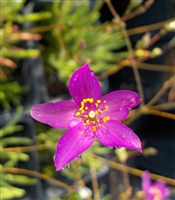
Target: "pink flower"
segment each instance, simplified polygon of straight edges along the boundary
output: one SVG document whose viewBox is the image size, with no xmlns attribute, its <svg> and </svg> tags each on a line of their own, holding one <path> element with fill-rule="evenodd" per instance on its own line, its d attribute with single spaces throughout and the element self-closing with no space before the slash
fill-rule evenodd
<svg viewBox="0 0 175 200">
<path fill-rule="evenodd" d="M 74 159 L 80 155 L 92 145 L 95 138 L 97 138 L 103 145 L 113 147 L 122 147 L 134 149 L 141 151 L 141 144 L 139 139 L 132 130 L 120 122 L 120 121 L 125 119 L 128 115 L 130 109 L 138 105 L 141 100 L 138 95 L 138 94 L 132 91 L 124 90 L 115 91 L 105 95 L 106 96 L 101 97 L 101 89 L 97 78 L 87 64 L 86 64 L 73 73 L 68 85 L 69 91 L 74 101 L 61 101 L 53 103 L 51 102 L 33 106 L 31 110 L 31 116 L 38 121 L 49 125 L 56 128 L 69 129 L 59 140 L 54 158 L 56 170 L 60 170 Z"/>
<path fill-rule="evenodd" d="M 145 171 L 142 176 L 142 189 L 144 192 L 146 200 L 162 200 L 167 197 L 170 193 L 169 189 L 167 187 L 166 189 L 165 182 L 162 180 L 160 180 L 151 184 L 150 175 L 148 171 Z"/>
</svg>

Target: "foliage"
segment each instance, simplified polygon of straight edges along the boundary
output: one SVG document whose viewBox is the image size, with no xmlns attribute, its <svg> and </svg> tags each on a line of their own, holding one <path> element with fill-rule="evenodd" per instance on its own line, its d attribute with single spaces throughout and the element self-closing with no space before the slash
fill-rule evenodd
<svg viewBox="0 0 175 200">
<path fill-rule="evenodd" d="M 26 89 L 14 80 L 16 79 L 12 77 L 15 69 L 18 65 L 18 60 L 28 58 L 34 59 L 38 57 L 40 53 L 38 49 L 24 49 L 19 46 L 20 41 L 39 40 L 42 38 L 39 34 L 31 33 L 21 30 L 20 31 L 20 26 L 28 21 L 32 22 L 36 22 L 38 21 L 47 19 L 51 17 L 51 12 L 32 13 L 24 15 L 20 13 L 20 9 L 21 10 L 25 2 L 24 0 L 18 1 L 13 0 L 11 1 L 5 0 L 1 2 L 1 13 L 0 28 L 1 32 L 0 49 L 1 53 L 0 58 L 0 76 L 1 92 L 0 97 L 1 101 L 0 102 L 3 108 L 7 110 L 10 109 L 11 105 L 19 105 L 21 101 L 21 97 L 24 92 L 26 92 Z"/>
<path fill-rule="evenodd" d="M 163 54 L 163 49 L 158 48 L 152 49 L 152 45 L 163 36 L 170 31 L 174 30 L 173 21 L 164 22 L 160 25 L 151 26 L 146 26 L 146 30 L 160 29 L 160 31 L 154 35 L 145 34 L 137 43 L 134 47 L 128 47 L 129 39 L 130 34 L 144 33 L 145 29 L 141 29 L 127 30 L 125 26 L 126 21 L 146 11 L 154 1 L 138 1 L 138 5 L 134 4 L 132 0 L 124 15 L 121 18 L 113 11 L 114 21 L 102 24 L 99 21 L 99 10 L 103 3 L 107 4 L 112 14 L 110 1 L 96 1 L 95 8 L 90 8 L 89 1 L 54 1 L 48 4 L 44 11 L 37 13 L 32 13 L 24 15 L 19 12 L 23 8 L 25 1 L 3 0 L 1 3 L 1 12 L 0 26 L 1 32 L 0 49 L 1 53 L 0 62 L 0 79 L 1 89 L 0 93 L 1 113 L 1 117 L 4 117 L 10 109 L 10 105 L 21 105 L 22 94 L 28 90 L 18 83 L 13 76 L 13 73 L 17 67 L 19 59 L 30 58 L 34 59 L 41 54 L 44 62 L 46 72 L 49 73 L 54 69 L 58 78 L 66 82 L 77 68 L 85 63 L 90 63 L 91 66 L 101 79 L 117 72 L 124 67 L 128 66 L 132 67 L 139 93 L 143 99 L 143 104 L 137 109 L 132 111 L 128 120 L 124 123 L 128 125 L 143 115 L 155 115 L 174 120 L 175 116 L 169 109 L 175 109 L 174 98 L 174 66 L 150 65 L 144 62 L 149 59 Z M 104 191 L 110 183 L 106 182 L 101 187 L 100 180 L 100 176 L 103 172 L 106 173 L 111 169 L 116 172 L 121 172 L 120 176 L 116 178 L 121 180 L 119 185 L 113 185 L 111 191 L 118 191 L 119 195 L 117 199 L 132 200 L 130 199 L 139 200 L 144 199 L 144 194 L 140 189 L 129 186 L 127 182 L 128 174 L 140 177 L 143 171 L 129 167 L 126 162 L 132 157 L 141 155 L 134 151 L 129 151 L 125 149 L 118 150 L 102 147 L 96 140 L 92 147 L 78 159 L 71 163 L 71 167 L 56 173 L 53 164 L 53 157 L 56 145 L 58 140 L 64 132 L 38 124 L 37 145 L 33 146 L 33 142 L 31 139 L 17 136 L 18 131 L 23 131 L 23 126 L 18 123 L 22 113 L 22 108 L 17 106 L 17 111 L 11 119 L 5 124 L 1 124 L 0 137 L 1 164 L 0 169 L 1 178 L 0 185 L 1 197 L 3 200 L 7 199 L 22 198 L 26 191 L 20 186 L 36 184 L 37 180 L 28 175 L 42 179 L 56 185 L 59 188 L 64 188 L 65 194 L 52 200 L 71 199 L 81 199 L 80 195 L 79 186 L 91 188 L 93 192 L 89 194 L 88 199 L 102 199 L 107 200 L 112 199 L 112 195 L 109 190 Z M 139 68 L 146 70 L 167 71 L 168 77 L 165 82 L 161 83 L 162 87 L 150 102 L 145 103 L 142 93 L 142 85 L 138 71 Z M 28 162 L 30 158 L 27 152 L 38 149 L 39 153 L 41 169 L 42 173 L 38 173 L 29 171 L 22 172 L 20 168 L 16 168 L 19 162 Z M 40 40 L 41 52 L 36 49 L 24 49 L 20 47 L 20 41 Z M 36 22 L 39 25 L 32 30 L 21 30 L 20 26 L 27 21 Z M 143 156 L 153 156 L 158 153 L 156 149 L 152 147 L 145 148 L 143 143 Z M 154 174 L 150 174 L 153 180 L 162 179 L 173 187 L 175 182 L 172 179 Z M 161 104 L 157 103 L 163 93 L 167 93 L 166 99 L 167 101 Z M 169 49 L 174 47 L 174 41 L 173 37 L 168 44 Z M 127 50 L 120 52 L 113 51 L 127 46 Z M 63 176 L 66 183 L 61 182 Z M 36 33 L 37 29 L 41 34 Z"/>
<path fill-rule="evenodd" d="M 91 63 L 91 68 L 97 73 L 103 72 L 107 70 L 123 59 L 127 57 L 127 52 L 116 53 L 113 51 L 119 49 L 125 45 L 125 41 L 122 34 L 120 27 L 116 26 L 113 30 L 107 29 L 107 24 L 100 24 L 99 19 L 99 10 L 91 9 L 88 0 L 84 1 L 62 1 L 53 1 L 55 2 L 46 8 L 54 14 L 46 23 L 51 24 L 55 24 L 52 30 L 42 34 L 43 38 L 48 45 L 43 48 L 42 52 L 47 72 L 50 67 L 57 69 L 56 70 L 59 78 L 66 83 L 70 77 L 71 74 L 76 70 L 78 66 L 81 66 L 86 63 Z"/>
<path fill-rule="evenodd" d="M 17 124 L 22 112 L 22 106 L 18 107 L 16 112 L 11 120 L 1 128 L 0 141 L 1 139 L 0 147 L 1 153 L 0 162 L 4 164 L 0 166 L 1 180 L 0 182 L 1 198 L 5 200 L 6 199 L 10 199 L 22 197 L 25 193 L 25 190 L 23 189 L 18 188 L 19 186 L 24 185 L 32 185 L 36 183 L 36 179 L 34 178 L 29 178 L 28 176 L 15 174 L 8 173 L 8 169 L 14 167 L 20 161 L 26 162 L 30 159 L 28 155 L 28 154 L 21 152 L 9 152 L 5 150 L 9 149 L 7 147 L 11 146 L 15 147 L 20 145 L 24 146 L 25 145 L 30 145 L 34 143 L 31 139 L 22 137 L 12 136 L 10 135 L 13 134 L 13 135 L 17 132 L 22 130 L 23 126 Z"/>
</svg>

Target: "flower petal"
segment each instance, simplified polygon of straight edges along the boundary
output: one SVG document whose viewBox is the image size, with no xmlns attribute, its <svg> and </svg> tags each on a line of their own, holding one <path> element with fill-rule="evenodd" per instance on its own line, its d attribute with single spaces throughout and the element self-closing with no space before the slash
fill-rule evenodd
<svg viewBox="0 0 175 200">
<path fill-rule="evenodd" d="M 97 138 L 103 145 L 108 146 L 123 147 L 131 149 L 136 149 L 141 152 L 141 143 L 139 139 L 135 133 L 125 125 L 117 121 L 113 120 L 109 120 L 100 127 L 98 129 L 96 132 L 96 136 Z"/>
<path fill-rule="evenodd" d="M 101 98 L 102 101 L 106 100 L 106 104 L 104 105 L 108 106 L 108 110 L 106 112 L 106 109 L 103 113 L 102 117 L 108 115 L 109 115 L 111 119 L 117 118 L 115 119 L 120 120 L 121 120 L 125 119 L 128 115 L 129 113 L 129 109 L 130 109 L 138 105 L 141 101 L 141 100 L 136 92 L 131 91 L 127 90 L 119 90 L 117 91 L 112 92 L 108 94 L 107 94 Z"/>
<path fill-rule="evenodd" d="M 57 171 L 60 170 L 67 164 L 73 160 L 79 155 L 81 154 L 87 149 L 91 146 L 94 140 L 94 136 L 92 135 L 90 130 L 86 128 L 80 123 L 79 124 L 75 126 L 66 132 L 60 139 L 57 146 L 56 152 L 54 158 L 55 166 Z"/>
<path fill-rule="evenodd" d="M 163 180 L 159 180 L 155 182 L 154 182 L 151 187 L 155 188 L 161 191 L 162 195 L 163 198 L 167 197 L 170 193 L 169 189 L 167 188 L 165 182 Z"/>
<path fill-rule="evenodd" d="M 92 70 L 90 69 L 88 63 L 80 68 L 75 72 L 73 74 L 69 82 L 69 86 L 68 86 L 70 94 L 77 104 L 78 105 L 80 105 L 81 101 L 86 98 L 94 98 L 94 100 L 96 100 L 100 98 L 101 93 L 101 89 L 97 78 L 94 74 Z"/>
<path fill-rule="evenodd" d="M 52 102 L 41 104 L 36 105 L 32 107 L 31 111 L 31 115 L 34 119 L 38 121 L 49 125 L 53 127 L 58 128 L 68 129 L 70 121 L 77 120 L 76 116 L 75 118 L 75 113 L 78 109 L 77 104 L 76 106 L 75 102 L 67 101 L 61 101 L 59 102 L 52 103 L 54 102 Z M 74 124 L 76 124 L 75 122 Z"/>
<path fill-rule="evenodd" d="M 146 194 L 148 192 L 151 185 L 150 175 L 149 171 L 144 171 L 143 175 L 142 176 L 142 189 Z"/>
</svg>

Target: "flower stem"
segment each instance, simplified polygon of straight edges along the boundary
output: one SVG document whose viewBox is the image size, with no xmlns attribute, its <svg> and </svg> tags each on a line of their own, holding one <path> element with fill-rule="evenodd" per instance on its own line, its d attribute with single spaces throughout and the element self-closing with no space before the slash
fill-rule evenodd
<svg viewBox="0 0 175 200">
<path fill-rule="evenodd" d="M 94 194 L 94 200 L 100 200 L 100 195 L 98 186 L 98 182 L 96 173 L 96 169 L 93 167 L 91 167 L 90 170 L 91 177 L 92 183 Z"/>
<path fill-rule="evenodd" d="M 126 168 L 123 172 L 122 170 L 123 176 L 123 177 L 125 189 L 129 188 L 130 185 L 129 176 L 126 166 L 127 166 L 126 163 L 127 162 L 124 162 L 122 163 L 124 168 Z"/>
<path fill-rule="evenodd" d="M 149 109 L 146 111 L 146 114 L 150 114 L 158 116 L 167 118 L 175 120 L 175 114 L 165 112 L 157 110 Z"/>
<path fill-rule="evenodd" d="M 162 110 L 168 109 L 175 108 L 175 102 L 168 102 L 170 103 L 166 103 L 152 106 L 151 108 L 150 106 L 151 109 Z"/>
<path fill-rule="evenodd" d="M 125 122 L 124 123 L 124 124 L 129 125 L 137 119 L 142 115 L 142 112 L 138 109 L 134 115 L 131 116 L 133 117 L 131 117 Z"/>
<path fill-rule="evenodd" d="M 142 5 L 141 5 L 128 15 L 124 15 L 122 18 L 123 21 L 126 21 L 133 18 L 138 15 L 143 14 L 145 11 L 146 13 L 147 8 L 148 10 L 149 8 L 154 2 L 154 0 L 150 0 L 148 1 L 144 1 L 146 2 Z"/>
<path fill-rule="evenodd" d="M 39 150 L 44 150 L 50 148 L 54 146 L 56 146 L 56 142 L 55 144 L 46 144 L 36 145 L 30 146 L 18 147 L 14 147 L 4 148 L 3 151 L 6 152 L 29 152 Z"/>
<path fill-rule="evenodd" d="M 150 31 L 162 28 L 166 23 L 169 23 L 175 20 L 175 18 L 174 18 L 164 21 L 148 25 L 138 27 L 130 29 L 127 30 L 129 35 L 132 36 L 130 35 L 134 35 L 147 32 Z"/>
<path fill-rule="evenodd" d="M 93 165 L 94 161 L 94 156 L 92 156 L 89 158 L 90 172 L 92 183 L 92 184 L 94 195 L 94 200 L 100 200 L 100 195 L 99 190 L 97 177 L 96 170 Z"/>
<path fill-rule="evenodd" d="M 122 171 L 126 171 L 131 174 L 138 176 L 140 176 L 144 173 L 142 172 L 144 171 L 137 169 L 127 166 L 123 167 L 125 166 L 122 164 L 120 164 L 110 160 L 108 160 L 99 156 L 94 155 L 95 158 L 102 161 L 103 162 L 107 164 L 112 168 Z M 167 184 L 174 186 L 175 186 L 175 182 L 174 179 L 173 179 L 159 175 L 151 173 L 151 178 L 154 180 L 160 179 L 164 180 Z"/>
<path fill-rule="evenodd" d="M 131 42 L 128 35 L 127 31 L 124 25 L 124 24 L 121 23 L 121 27 L 126 43 L 129 53 L 130 51 L 131 63 L 134 74 L 137 86 L 138 91 L 140 96 L 142 99 L 142 101 L 140 105 L 144 105 L 144 95 L 142 86 L 141 81 L 141 80 L 138 69 L 137 70 L 137 66 L 134 56 L 134 51 L 132 47 Z M 114 8 L 110 0 L 105 0 L 106 3 L 110 11 L 114 17 L 115 18 L 116 18 L 118 22 L 122 22 L 119 15 L 118 14 Z"/>
<path fill-rule="evenodd" d="M 41 174 L 41 173 L 35 171 L 29 170 L 18 168 L 4 168 L 3 170 L 6 172 L 14 174 L 22 174 L 31 176 L 39 178 L 50 182 L 56 185 L 65 189 L 67 189 L 71 191 L 73 191 L 73 188 L 66 184 L 60 181 L 47 176 L 45 174 Z"/>
<path fill-rule="evenodd" d="M 172 72 L 173 74 L 174 70 L 174 66 L 168 65 L 163 65 L 151 64 L 139 62 L 137 62 L 137 66 L 138 68 L 152 71 L 161 71 Z"/>
<path fill-rule="evenodd" d="M 153 98 L 148 102 L 146 106 L 152 106 L 163 94 L 170 86 L 174 81 L 175 77 L 175 75 L 173 76 L 167 81 L 165 83 L 163 86 Z"/>
</svg>

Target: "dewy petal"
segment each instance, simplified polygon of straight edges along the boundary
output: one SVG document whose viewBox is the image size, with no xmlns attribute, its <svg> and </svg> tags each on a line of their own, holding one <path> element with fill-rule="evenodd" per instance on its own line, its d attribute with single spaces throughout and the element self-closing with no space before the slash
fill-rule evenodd
<svg viewBox="0 0 175 200">
<path fill-rule="evenodd" d="M 69 87 L 69 91 L 72 97 L 79 106 L 80 104 L 80 103 L 83 99 L 88 98 L 94 98 L 94 100 L 96 100 L 100 98 L 101 93 L 101 89 L 97 78 L 94 74 L 92 70 L 90 69 L 88 64 L 86 64 L 73 73 L 73 74 L 69 82 L 68 89 Z"/>
<path fill-rule="evenodd" d="M 87 149 L 91 146 L 94 140 L 94 136 L 92 135 L 90 130 L 86 127 L 86 130 L 85 128 L 80 122 L 79 124 L 68 130 L 60 139 L 57 146 L 56 152 L 54 158 L 55 166 L 57 171 L 62 169 L 65 165 L 70 163 L 73 160 L 79 155 L 81 154 Z"/>
<path fill-rule="evenodd" d="M 76 106 L 75 102 L 67 101 L 61 101 L 59 102 L 52 103 L 54 102 L 52 102 L 41 104 L 36 105 L 32 107 L 31 111 L 31 115 L 34 119 L 38 121 L 49 125 L 53 127 L 58 128 L 68 129 L 70 121 L 76 120 L 75 113 L 78 109 L 77 104 Z"/>
<path fill-rule="evenodd" d="M 135 133 L 125 125 L 115 120 L 110 120 L 105 123 L 101 124 L 103 125 L 97 129 L 96 134 L 97 139 L 104 145 L 107 146 L 115 146 L 123 147 L 131 149 L 136 149 L 141 152 L 141 143 L 139 139 Z"/>
<path fill-rule="evenodd" d="M 112 92 L 108 94 L 107 94 L 101 98 L 102 101 L 106 100 L 106 104 L 104 105 L 108 106 L 108 110 L 106 112 L 106 109 L 103 113 L 104 116 L 109 115 L 111 119 L 116 118 L 117 120 L 121 120 L 125 119 L 128 115 L 129 113 L 129 109 L 130 109 L 138 105 L 141 101 L 138 94 L 135 92 L 127 90 L 120 90 Z"/>
</svg>

